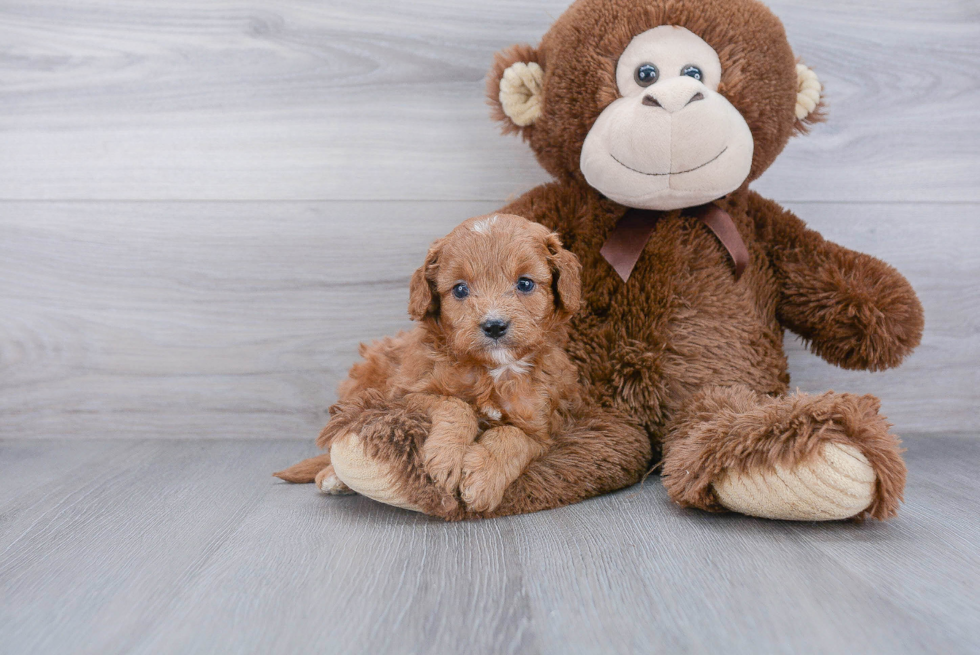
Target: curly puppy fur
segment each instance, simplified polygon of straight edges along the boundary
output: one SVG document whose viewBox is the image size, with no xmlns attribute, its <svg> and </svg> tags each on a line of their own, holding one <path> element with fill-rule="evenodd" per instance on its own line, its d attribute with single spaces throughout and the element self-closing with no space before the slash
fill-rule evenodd
<svg viewBox="0 0 980 655">
<path fill-rule="evenodd" d="M 331 410 L 331 419 L 317 443 L 327 449 L 337 437 L 356 431 L 371 456 L 399 460 L 415 473 L 398 480 L 415 505 L 448 518 L 529 511 L 533 508 L 573 502 L 603 489 L 617 488 L 638 480 L 646 461 L 634 460 L 625 475 L 614 449 L 599 467 L 611 471 L 610 480 L 571 485 L 561 463 L 565 458 L 596 462 L 593 449 L 604 452 L 589 436 L 600 432 L 604 440 L 650 447 L 642 435 L 611 411 L 599 412 L 585 403 L 575 368 L 565 351 L 568 319 L 580 306 L 579 262 L 548 229 L 517 216 L 491 215 L 467 220 L 446 237 L 435 242 L 411 282 L 409 313 L 420 325 L 415 329 L 361 348 L 362 361 L 354 365 L 339 391 L 339 401 Z M 275 475 L 287 481 L 305 482 L 330 463 L 328 454 L 300 463 Z M 508 488 L 543 453 L 550 453 L 544 466 L 536 466 L 524 484 Z M 485 326 L 492 320 L 506 324 L 504 335 L 491 337 Z M 538 482 L 552 486 L 537 489 Z"/>
</svg>

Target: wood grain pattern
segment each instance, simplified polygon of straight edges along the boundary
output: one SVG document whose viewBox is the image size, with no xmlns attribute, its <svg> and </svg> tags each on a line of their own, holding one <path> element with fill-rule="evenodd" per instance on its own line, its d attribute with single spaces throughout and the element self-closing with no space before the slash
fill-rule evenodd
<svg viewBox="0 0 980 655">
<path fill-rule="evenodd" d="M 357 342 L 383 337 L 409 325 L 406 314 L 408 278 L 424 257 L 428 243 L 467 217 L 493 210 L 490 203 L 6 203 L 0 222 L 0 400 L 0 436 L 273 438 L 313 436 L 323 425 L 336 385 L 357 356 Z M 793 384 L 807 391 L 833 390 L 877 393 L 899 432 L 975 431 L 980 384 L 980 265 L 978 205 L 948 205 L 936 216 L 927 205 L 802 204 L 791 207 L 829 238 L 885 259 L 907 275 L 925 303 L 927 323 L 925 342 L 901 368 L 877 374 L 842 371 L 805 352 L 795 337 L 787 336 Z"/>
<path fill-rule="evenodd" d="M 414 2 L 334 0 L 318 3 L 161 0 L 118 4 L 104 0 L 11 0 L 0 6 L 0 199 L 248 199 L 265 200 L 412 199 L 501 200 L 546 179 L 525 146 L 516 139 L 499 137 L 483 100 L 483 78 L 495 51 L 520 41 L 536 43 L 568 0 L 486 2 L 449 0 Z M 958 0 L 826 0 L 774 0 L 769 4 L 784 21 L 798 54 L 822 75 L 832 118 L 806 139 L 796 139 L 759 185 L 764 194 L 785 201 L 980 201 L 980 122 L 975 120 L 980 100 L 980 18 L 975 3 Z"/>
<path fill-rule="evenodd" d="M 307 452 L 308 441 L 147 441 L 2 441 L 0 463 L 24 470 L 44 469 L 51 479 L 0 498 L 0 650 L 12 653 L 308 652 L 519 653 L 663 652 L 974 653 L 980 608 L 980 529 L 976 521 L 978 487 L 974 469 L 980 450 L 976 439 L 910 438 L 908 500 L 898 518 L 887 523 L 795 524 L 682 510 L 670 504 L 656 477 L 635 488 L 558 510 L 491 521 L 449 524 L 357 497 L 324 497 L 308 486 L 274 483 L 267 472 Z M 959 493 L 946 493 L 949 478 L 963 483 Z M 77 461 L 59 454 L 62 449 L 74 451 Z"/>
</svg>

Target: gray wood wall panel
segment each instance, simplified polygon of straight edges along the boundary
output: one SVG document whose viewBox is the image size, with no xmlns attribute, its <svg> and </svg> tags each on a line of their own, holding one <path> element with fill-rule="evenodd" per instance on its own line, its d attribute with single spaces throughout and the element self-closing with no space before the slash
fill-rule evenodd
<svg viewBox="0 0 980 655">
<path fill-rule="evenodd" d="M 313 434 L 323 422 L 335 385 L 355 356 L 357 342 L 405 327 L 406 281 L 432 238 L 546 179 L 525 146 L 489 123 L 482 82 L 493 52 L 514 42 L 536 42 L 568 2 L 347 1 L 310 2 L 10 0 L 0 10 L 0 436 L 294 437 Z M 794 384 L 812 392 L 830 388 L 878 393 L 899 431 L 975 431 L 980 397 L 980 272 L 977 223 L 980 204 L 980 10 L 975 2 L 777 0 L 770 4 L 783 20 L 798 54 L 818 70 L 827 87 L 832 119 L 793 143 L 756 186 L 765 195 L 786 202 L 817 228 L 841 243 L 882 256 L 908 275 L 927 305 L 927 335 L 918 352 L 901 369 L 873 375 L 835 370 L 788 339 Z"/>
<path fill-rule="evenodd" d="M 0 416 L 0 437 L 181 437 L 271 438 L 313 436 L 322 426 L 337 383 L 356 356 L 357 343 L 390 334 L 409 325 L 406 314 L 408 277 L 422 261 L 428 243 L 466 217 L 493 210 L 495 204 L 482 202 L 243 202 L 207 203 L 7 202 L 0 227 Z M 923 219 L 931 205 L 798 203 L 790 207 L 831 240 L 879 256 L 902 270 L 922 295 L 928 323 L 923 344 L 901 368 L 877 374 L 842 371 L 807 353 L 792 334 L 787 336 L 793 383 L 806 391 L 834 390 L 878 393 L 899 432 L 975 431 L 980 403 L 980 264 L 978 204 L 947 204 L 930 220 Z"/>
<path fill-rule="evenodd" d="M 499 137 L 483 102 L 483 79 L 494 51 L 520 41 L 536 43 L 567 0 L 486 2 L 447 0 L 416 2 L 333 0 L 321 3 L 158 0 L 122 3 L 102 0 L 8 0 L 0 8 L 0 199 L 474 199 L 498 201 L 546 178 L 518 139 Z M 832 118 L 807 138 L 795 140 L 759 185 L 767 195 L 786 201 L 980 201 L 980 123 L 976 119 L 980 98 L 980 19 L 976 3 L 962 0 L 774 0 L 771 5 L 784 21 L 797 52 L 822 75 Z"/>
</svg>

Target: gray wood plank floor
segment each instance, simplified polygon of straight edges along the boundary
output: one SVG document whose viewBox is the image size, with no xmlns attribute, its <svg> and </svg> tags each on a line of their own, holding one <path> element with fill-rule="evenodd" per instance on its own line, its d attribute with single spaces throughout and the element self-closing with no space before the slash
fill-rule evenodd
<svg viewBox="0 0 980 655">
<path fill-rule="evenodd" d="M 656 476 L 629 490 L 546 513 L 453 525 L 356 497 L 323 497 L 310 486 L 273 482 L 268 472 L 309 452 L 309 442 L 272 440 L 238 443 L 210 440 L 0 441 L 0 651 L 8 653 L 322 652 L 509 653 L 687 652 L 912 653 L 976 653 L 980 628 L 980 490 L 975 471 L 980 452 L 978 439 L 907 438 L 910 473 L 905 505 L 899 517 L 888 523 L 794 524 L 682 510 L 669 504 Z"/>
</svg>

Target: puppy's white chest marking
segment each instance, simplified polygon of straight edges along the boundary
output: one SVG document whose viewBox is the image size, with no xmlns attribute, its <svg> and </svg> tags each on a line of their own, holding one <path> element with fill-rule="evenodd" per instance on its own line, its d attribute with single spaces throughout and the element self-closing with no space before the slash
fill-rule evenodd
<svg viewBox="0 0 980 655">
<path fill-rule="evenodd" d="M 502 416 L 502 412 L 498 409 L 491 406 L 485 406 L 480 409 L 483 415 L 490 419 L 495 421 L 500 420 Z"/>
<path fill-rule="evenodd" d="M 499 381 L 505 374 L 521 375 L 526 373 L 534 366 L 526 358 L 516 359 L 506 350 L 494 350 L 491 355 L 494 360 L 499 366 L 489 369 L 489 372 L 495 381 Z"/>
</svg>

